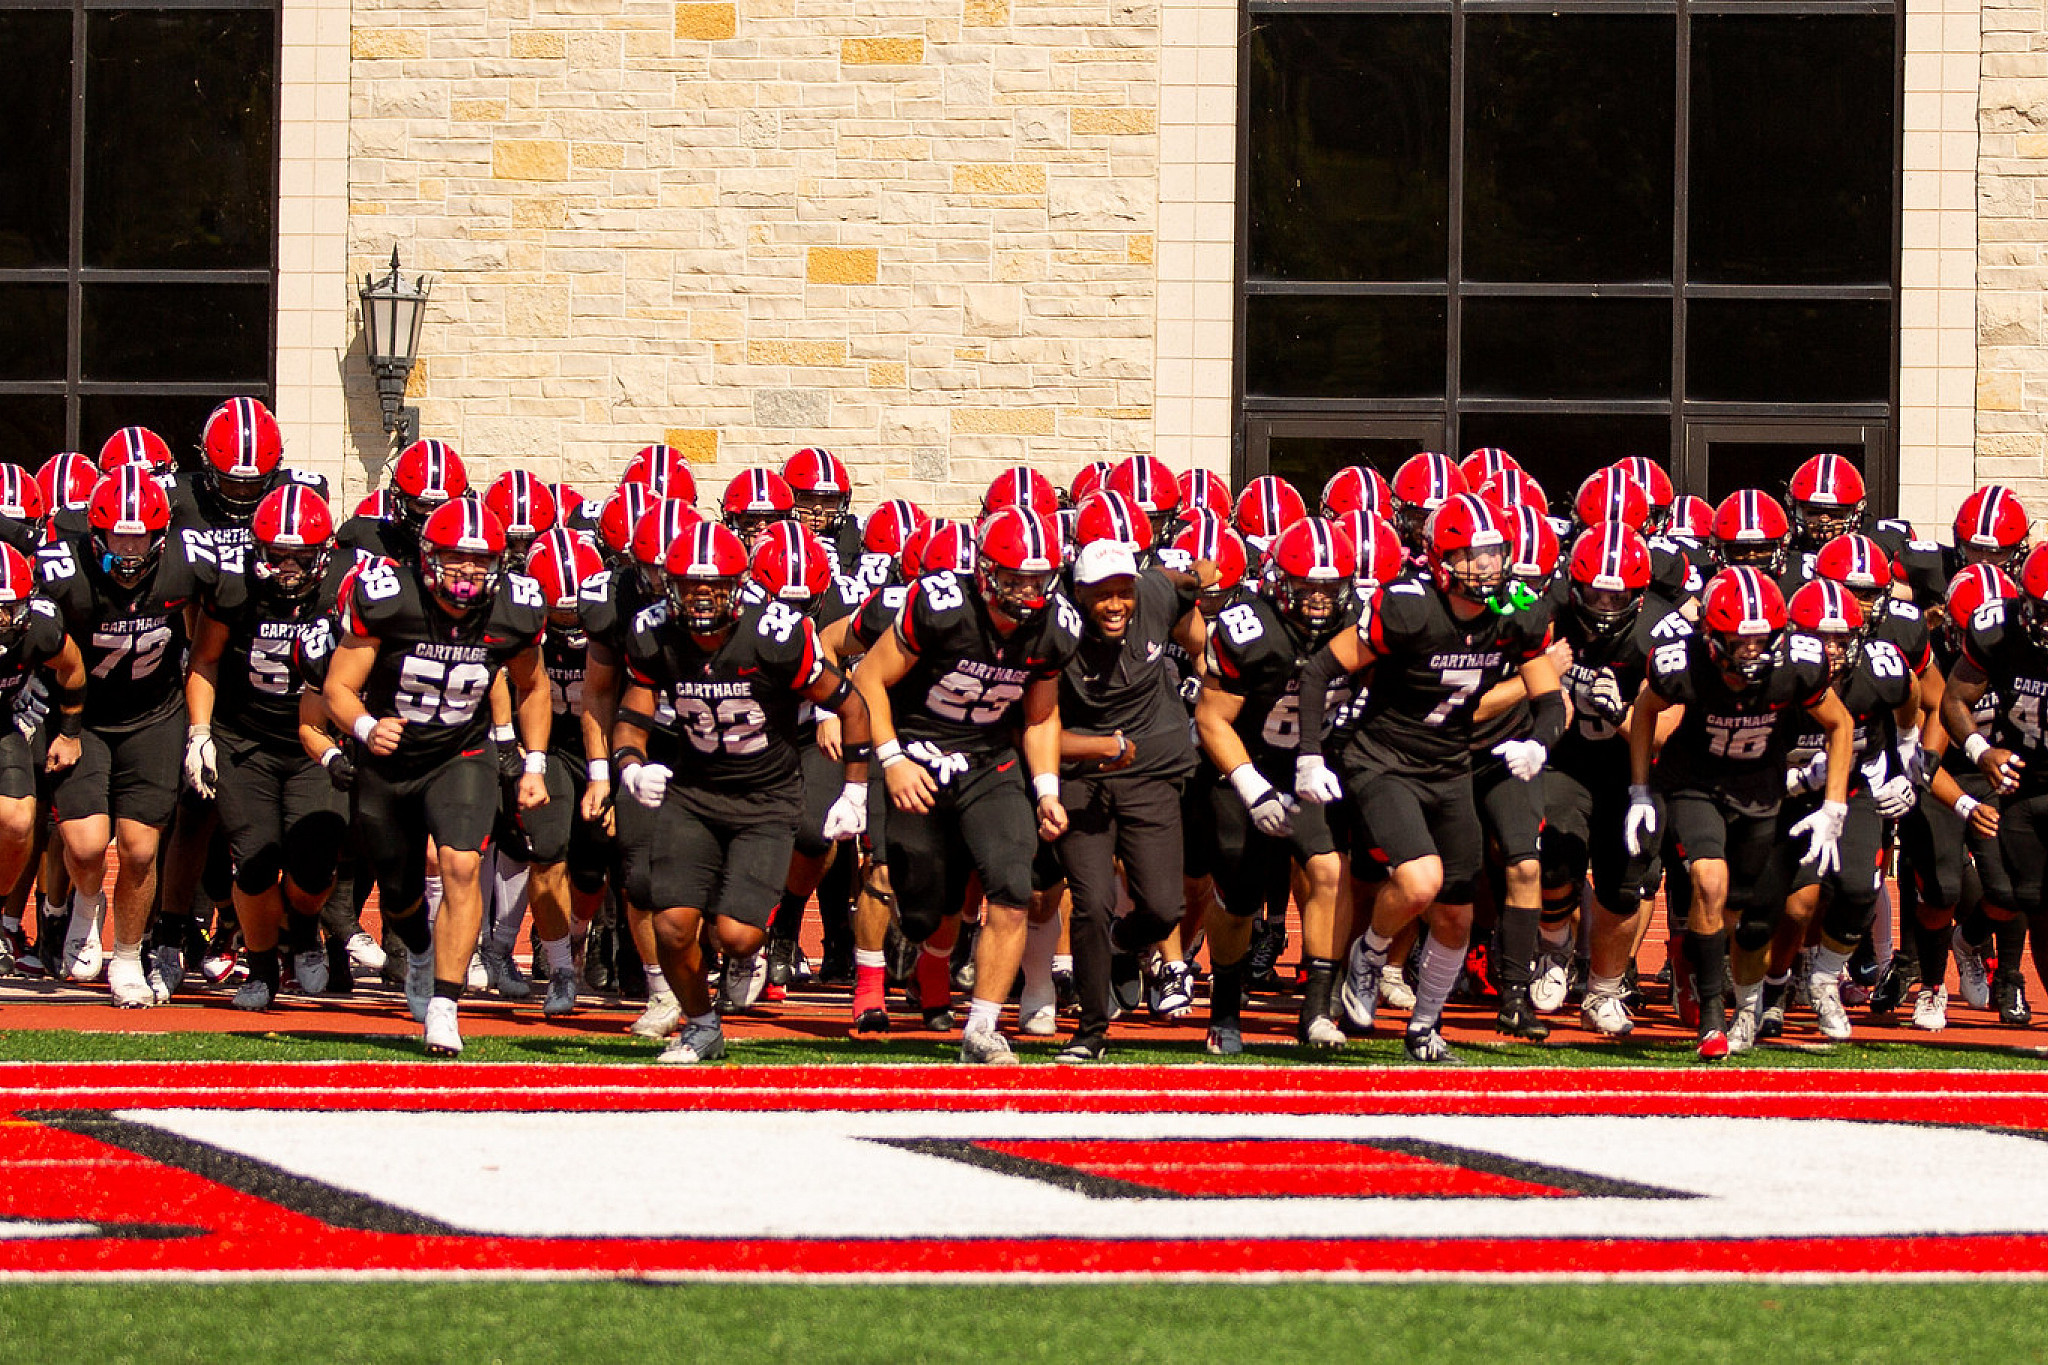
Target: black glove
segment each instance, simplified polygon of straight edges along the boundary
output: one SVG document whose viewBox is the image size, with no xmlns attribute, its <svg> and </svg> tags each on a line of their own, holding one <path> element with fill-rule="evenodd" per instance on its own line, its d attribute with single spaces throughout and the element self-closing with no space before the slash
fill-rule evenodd
<svg viewBox="0 0 2048 1365">
<path fill-rule="evenodd" d="M 516 787 L 524 771 L 523 753 L 516 737 L 509 740 L 496 740 L 497 762 L 498 771 L 502 780 Z"/>
<path fill-rule="evenodd" d="M 337 747 L 329 752 L 321 762 L 335 790 L 346 793 L 352 790 L 356 780 L 356 767 L 345 748 Z"/>
</svg>

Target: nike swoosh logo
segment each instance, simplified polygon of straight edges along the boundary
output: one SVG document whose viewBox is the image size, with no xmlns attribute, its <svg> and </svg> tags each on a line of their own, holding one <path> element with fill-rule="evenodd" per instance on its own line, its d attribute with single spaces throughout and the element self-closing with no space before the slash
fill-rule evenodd
<svg viewBox="0 0 2048 1365">
<path fill-rule="evenodd" d="M 1013 759 L 1002 763 L 997 766 L 997 772 L 1006 772 L 1015 766 L 1017 760 Z"/>
<path fill-rule="evenodd" d="M 741 667 L 736 670 L 738 676 L 744 677 L 756 675 L 759 671 L 758 667 Z"/>
</svg>

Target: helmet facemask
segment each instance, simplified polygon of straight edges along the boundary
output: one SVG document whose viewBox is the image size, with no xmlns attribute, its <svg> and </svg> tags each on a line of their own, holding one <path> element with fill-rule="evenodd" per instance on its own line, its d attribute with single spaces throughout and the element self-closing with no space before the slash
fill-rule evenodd
<svg viewBox="0 0 2048 1365">
<path fill-rule="evenodd" d="M 1859 531 L 1863 520 L 1863 506 L 1843 507 L 1816 503 L 1793 501 L 1789 509 L 1795 535 L 1802 548 L 1817 549 L 1838 536 Z"/>
<path fill-rule="evenodd" d="M 846 516 L 848 500 L 846 494 L 814 491 L 795 490 L 792 518 L 816 535 L 824 536 Z"/>
<path fill-rule="evenodd" d="M 100 554 L 100 568 L 114 581 L 124 587 L 134 587 L 143 581 L 153 569 L 162 554 L 164 539 L 161 533 L 141 532 L 102 532 L 95 535 L 95 542 Z"/>
<path fill-rule="evenodd" d="M 1007 618 L 1018 623 L 1026 622 L 1044 610 L 1049 603 L 1056 579 L 1055 571 L 1030 571 L 1005 568 L 983 556 L 977 559 L 976 576 L 977 584 L 985 601 Z"/>
<path fill-rule="evenodd" d="M 1445 589 L 1474 603 L 1490 605 L 1508 584 L 1507 555 L 1503 544 L 1459 546 L 1443 554 L 1440 560 L 1440 582 Z"/>
<path fill-rule="evenodd" d="M 11 601 L 0 601 L 0 648 L 12 648 L 25 636 L 31 615 L 31 599 L 23 598 Z"/>
<path fill-rule="evenodd" d="M 259 475 L 248 477 L 235 476 L 213 469 L 211 481 L 214 493 L 221 504 L 238 516 L 252 516 L 257 506 L 273 485 L 272 475 Z"/>
<path fill-rule="evenodd" d="M 446 549 L 431 549 L 424 556 L 427 582 L 432 596 L 447 609 L 457 615 L 467 614 L 488 603 L 499 583 L 502 561 L 500 557 L 473 551 Z"/>
<path fill-rule="evenodd" d="M 1722 541 L 1718 546 L 1720 557 L 1725 567 L 1753 567 L 1768 578 L 1777 579 L 1783 573 L 1783 547 L 1780 542 L 1764 540 L 1753 541 Z"/>
<path fill-rule="evenodd" d="M 1327 627 L 1336 616 L 1342 595 L 1350 582 L 1342 578 L 1315 579 L 1280 573 L 1275 580 L 1275 601 L 1285 615 L 1312 631 L 1319 631 Z"/>
<path fill-rule="evenodd" d="M 792 518 L 792 512 L 771 511 L 743 511 L 730 514 L 727 520 L 729 526 L 745 545 L 751 546 L 759 534 L 768 526 L 776 522 Z"/>
<path fill-rule="evenodd" d="M 421 530 L 432 513 L 449 500 L 445 497 L 430 495 L 417 497 L 394 488 L 389 495 L 399 510 L 401 521 L 416 534 Z"/>
<path fill-rule="evenodd" d="M 1589 634 L 1595 638 L 1608 639 L 1617 637 L 1631 628 L 1639 615 L 1645 593 L 1640 589 L 1603 589 L 1575 582 L 1572 586 L 1572 601 L 1581 619 L 1590 628 Z"/>
<path fill-rule="evenodd" d="M 251 566 L 254 577 L 284 596 L 294 598 L 307 596 L 319 585 L 325 573 L 330 551 L 325 547 L 271 547 L 258 544 L 252 557 Z"/>
<path fill-rule="evenodd" d="M 715 634 L 725 629 L 736 615 L 739 581 L 736 577 L 702 577 L 670 575 L 667 580 L 666 592 L 671 611 L 690 633 L 702 635 Z"/>
<path fill-rule="evenodd" d="M 2013 546 L 2000 549 L 1987 549 L 1964 540 L 1957 546 L 1963 565 L 1990 564 L 2017 580 L 2021 571 L 2021 565 L 2028 553 L 2030 546 L 2025 538 Z"/>
<path fill-rule="evenodd" d="M 1741 678 L 1746 684 L 1753 685 L 1759 682 L 1769 673 L 1780 632 L 1759 633 L 1736 635 L 1710 629 L 1704 632 L 1714 660 L 1725 673 Z"/>
</svg>

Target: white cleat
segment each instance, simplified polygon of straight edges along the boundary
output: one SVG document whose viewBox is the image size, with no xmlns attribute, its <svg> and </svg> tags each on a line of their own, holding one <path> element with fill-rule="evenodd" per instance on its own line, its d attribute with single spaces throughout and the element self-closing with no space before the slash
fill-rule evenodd
<svg viewBox="0 0 2048 1365">
<path fill-rule="evenodd" d="M 319 947 L 294 954 L 292 958 L 293 975 L 299 990 L 307 995 L 320 995 L 326 992 L 330 983 L 328 964 L 325 951 Z"/>
<path fill-rule="evenodd" d="M 380 973 L 386 965 L 387 955 L 377 940 L 364 931 L 357 931 L 347 940 L 346 949 L 353 967 L 368 973 Z"/>
<path fill-rule="evenodd" d="M 74 908 L 68 923 L 62 949 L 62 973 L 66 979 L 81 983 L 93 981 L 99 977 L 104 961 L 101 932 L 105 906 L 104 896 L 94 900 L 90 914 L 82 917 Z"/>
<path fill-rule="evenodd" d="M 1580 1013 L 1582 1025 L 1589 1030 L 1605 1037 L 1625 1037 L 1633 1030 L 1633 1023 L 1623 1000 L 1620 996 L 1588 994 L 1582 1003 Z"/>
<path fill-rule="evenodd" d="M 726 1055 L 726 1047 L 722 1029 L 716 1024 L 707 1025 L 687 1024 L 655 1059 L 657 1064 L 672 1065 L 689 1065 L 721 1059 Z"/>
<path fill-rule="evenodd" d="M 1750 1051 L 1755 1045 L 1761 1020 L 1763 987 L 1760 982 L 1747 987 L 1737 986 L 1736 991 L 1736 1006 L 1726 1034 L 1727 1050 L 1731 1056 Z"/>
<path fill-rule="evenodd" d="M 114 956 L 107 965 L 107 978 L 114 1003 L 121 1008 L 149 1008 L 158 1003 L 139 957 L 133 959 Z"/>
<path fill-rule="evenodd" d="M 1923 1031 L 1936 1032 L 1944 1030 L 1946 1026 L 1947 992 L 1945 987 L 1931 990 L 1923 988 L 1917 997 L 1912 1019 L 1912 1026 Z"/>
<path fill-rule="evenodd" d="M 1398 1010 L 1412 1011 L 1416 1002 L 1415 992 L 1407 981 L 1402 965 L 1389 962 L 1381 969 L 1379 992 L 1379 1003 Z"/>
<path fill-rule="evenodd" d="M 1025 1035 L 1036 1037 L 1051 1037 L 1057 1033 L 1057 1011 L 1055 1005 L 1048 1004 L 1037 1007 L 1021 1017 L 1018 1031 Z"/>
<path fill-rule="evenodd" d="M 1852 1026 L 1843 1004 L 1837 979 L 1834 974 L 1815 972 L 1809 978 L 1809 991 L 1819 1031 L 1826 1038 L 1832 1041 L 1845 1041 L 1852 1036 Z"/>
<path fill-rule="evenodd" d="M 994 1065 L 1015 1065 L 1019 1063 L 1006 1037 L 996 1029 L 963 1029 L 959 1058 L 961 1062 Z"/>
<path fill-rule="evenodd" d="M 1310 1019 L 1303 1029 L 1302 1040 L 1306 1046 L 1319 1049 L 1335 1049 L 1344 1047 L 1349 1040 L 1334 1020 L 1326 1016 L 1317 1016 Z"/>
<path fill-rule="evenodd" d="M 1347 955 L 1344 974 L 1339 993 L 1339 1003 L 1348 1021 L 1360 1032 L 1370 1031 L 1374 1025 L 1386 963 L 1369 953 L 1362 937 L 1354 941 Z"/>
<path fill-rule="evenodd" d="M 473 952 L 467 969 L 465 983 L 467 989 L 480 991 L 489 987 L 491 983 L 490 975 L 483 961 L 481 951 Z"/>
<path fill-rule="evenodd" d="M 456 1001 L 436 997 L 431 999 L 425 1011 L 423 1041 L 427 1055 L 438 1057 L 455 1057 L 460 1055 L 464 1046 L 458 1024 Z"/>
<path fill-rule="evenodd" d="M 629 1032 L 637 1036 L 659 1040 L 667 1037 L 678 1028 L 682 1017 L 679 1001 L 673 991 L 663 991 L 651 995 L 643 1012 L 629 1027 Z"/>
<path fill-rule="evenodd" d="M 1563 954 L 1546 951 L 1539 954 L 1529 989 L 1530 1003 L 1537 1012 L 1545 1014 L 1554 1013 L 1562 1009 L 1567 999 L 1569 984 L 1569 961 Z"/>
</svg>

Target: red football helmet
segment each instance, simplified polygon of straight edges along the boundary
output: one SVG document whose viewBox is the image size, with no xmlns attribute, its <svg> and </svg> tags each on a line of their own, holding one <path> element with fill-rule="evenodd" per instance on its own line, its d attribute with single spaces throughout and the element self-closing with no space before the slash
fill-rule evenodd
<svg viewBox="0 0 2048 1365">
<path fill-rule="evenodd" d="M 516 559 L 523 559 L 534 538 L 552 529 L 558 521 L 556 501 L 548 485 L 522 468 L 503 472 L 486 490 L 483 502 L 499 520 L 505 532 L 509 549 Z"/>
<path fill-rule="evenodd" d="M 746 542 L 768 524 L 794 517 L 795 492 L 779 474 L 771 470 L 756 468 L 743 471 L 730 481 L 724 491 L 721 502 L 725 524 Z"/>
<path fill-rule="evenodd" d="M 1606 522 L 1583 530 L 1573 545 L 1568 567 L 1573 604 L 1594 637 L 1609 637 L 1631 627 L 1637 616 L 1653 573 L 1650 549 L 1639 531 L 1618 522 Z"/>
<path fill-rule="evenodd" d="M 102 476 L 91 497 L 87 513 L 103 571 L 118 583 L 132 587 L 151 571 L 161 554 L 172 514 L 167 493 L 143 465 L 123 465 Z"/>
<path fill-rule="evenodd" d="M 29 621 L 30 603 L 38 586 L 34 567 L 29 558 L 11 545 L 0 543 L 0 646 L 11 647 L 25 632 Z"/>
<path fill-rule="evenodd" d="M 972 528 L 968 523 L 941 519 L 936 519 L 920 527 L 906 546 L 903 557 L 903 575 L 906 581 L 931 573 L 951 572 L 963 575 L 973 574 L 978 554 Z"/>
<path fill-rule="evenodd" d="M 1843 455 L 1821 452 L 1801 463 L 1788 481 L 1787 496 L 1792 524 L 1801 545 L 1811 550 L 1838 536 L 1861 528 L 1866 502 L 1865 483 L 1859 471 Z"/>
<path fill-rule="evenodd" d="M 984 519 L 978 530 L 975 580 L 988 606 L 1015 622 L 1025 622 L 1047 607 L 1064 557 L 1059 530 L 1050 515 L 1035 513 L 1020 505 L 1002 507 Z"/>
<path fill-rule="evenodd" d="M 1499 511 L 1506 513 L 1518 507 L 1528 507 L 1547 517 L 1549 510 L 1547 495 L 1536 479 L 1524 470 L 1518 468 L 1505 470 L 1477 489 L 1478 493 Z"/>
<path fill-rule="evenodd" d="M 1093 494 L 1079 506 L 1074 538 L 1081 547 L 1099 540 L 1111 540 L 1125 545 L 1140 554 L 1152 544 L 1152 524 L 1146 513 L 1127 495 L 1114 489 L 1104 489 Z"/>
<path fill-rule="evenodd" d="M 1077 505 L 1098 489 L 1113 467 L 1109 461 L 1097 460 L 1083 465 L 1070 482 L 1067 491 L 1067 502 Z"/>
<path fill-rule="evenodd" d="M 1215 471 L 1203 468 L 1186 470 L 1178 477 L 1179 499 L 1183 511 L 1200 508 L 1210 510 L 1227 520 L 1233 513 L 1233 501 L 1228 483 Z"/>
<path fill-rule="evenodd" d="M 1996 484 L 1977 488 L 1964 500 L 1955 518 L 1953 543 L 1966 563 L 1991 562 L 2012 573 L 2026 553 L 2029 540 L 2030 520 L 2020 501 L 2010 489 Z"/>
<path fill-rule="evenodd" d="M 381 489 L 371 492 L 361 499 L 354 510 L 353 516 L 366 517 L 377 520 L 388 520 L 396 513 L 388 493 Z"/>
<path fill-rule="evenodd" d="M 1556 573 L 1561 555 L 1559 538 L 1546 516 L 1535 508 L 1519 505 L 1499 515 L 1506 525 L 1508 544 L 1508 573 L 1540 594 L 1548 588 Z"/>
<path fill-rule="evenodd" d="M 900 558 L 911 534 L 931 519 L 915 504 L 905 499 L 892 499 L 882 503 L 870 513 L 863 529 L 863 547 L 866 552 Z"/>
<path fill-rule="evenodd" d="M 664 499 L 650 506 L 635 526 L 630 552 L 649 594 L 658 594 L 662 589 L 662 577 L 670 548 L 691 528 L 705 519 L 694 507 L 679 499 Z"/>
<path fill-rule="evenodd" d="M 89 458 L 78 452 L 64 452 L 52 457 L 38 470 L 35 477 L 50 513 L 84 508 L 88 505 L 100 481 L 101 474 Z"/>
<path fill-rule="evenodd" d="M 580 513 L 586 500 L 576 487 L 565 481 L 558 481 L 548 486 L 556 504 L 559 525 L 569 526 Z"/>
<path fill-rule="evenodd" d="M 1517 470 L 1522 467 L 1505 449 L 1494 447 L 1483 447 L 1472 450 L 1459 464 L 1459 469 L 1468 489 L 1476 491 L 1508 470 Z"/>
<path fill-rule="evenodd" d="M 791 603 L 806 611 L 833 584 L 832 553 L 818 535 L 797 522 L 779 522 L 767 527 L 753 549 L 750 560 L 751 577 L 769 597 Z"/>
<path fill-rule="evenodd" d="M 201 442 L 216 496 L 228 509 L 250 511 L 264 497 L 282 460 L 283 442 L 279 425 L 267 406 L 254 398 L 240 397 L 224 401 L 209 415 L 203 427 Z"/>
<path fill-rule="evenodd" d="M 1154 525 L 1163 525 L 1172 518 L 1180 503 L 1180 490 L 1177 478 L 1166 463 L 1150 455 L 1133 455 L 1114 467 L 1104 480 L 1104 488 L 1121 494 Z"/>
<path fill-rule="evenodd" d="M 316 589 L 324 578 L 334 543 L 335 525 L 329 505 L 312 489 L 289 480 L 262 497 L 252 515 L 250 571 L 254 579 L 290 597 L 303 597 Z"/>
<path fill-rule="evenodd" d="M 1433 578 L 1440 588 L 1475 602 L 1490 602 L 1506 583 L 1509 546 L 1503 520 L 1483 499 L 1469 492 L 1460 492 L 1444 500 L 1425 522 L 1426 558 Z"/>
<path fill-rule="evenodd" d="M 1355 546 L 1333 523 L 1319 517 L 1305 517 L 1286 527 L 1267 549 L 1263 587 L 1280 611 L 1311 630 L 1321 630 L 1335 617 L 1357 567 Z"/>
<path fill-rule="evenodd" d="M 1981 608 L 1991 602 L 2015 599 L 2022 597 L 2021 589 L 2001 568 L 1989 563 L 1980 563 L 1964 567 L 1950 580 L 1945 603 L 1945 610 L 1949 627 L 1959 633 L 1967 629 L 1972 619 Z"/>
<path fill-rule="evenodd" d="M 1710 540 L 1713 532 L 1714 508 L 1703 499 L 1687 493 L 1674 500 L 1667 525 L 1670 532 L 1689 536 L 1702 545 Z"/>
<path fill-rule="evenodd" d="M 428 516 L 420 532 L 422 575 L 431 596 L 452 614 L 463 615 L 487 605 L 501 580 L 506 544 L 504 530 L 494 515 L 477 499 L 455 495 Z"/>
<path fill-rule="evenodd" d="M 175 459 L 168 445 L 161 436 L 147 427 L 129 426 L 120 429 L 107 438 L 100 449 L 98 464 L 102 473 L 109 473 L 119 468 L 135 465 L 154 475 L 163 475 L 175 472 Z"/>
<path fill-rule="evenodd" d="M 1675 488 L 1667 471 L 1656 461 L 1644 456 L 1630 456 L 1615 462 L 1614 466 L 1633 480 L 1645 491 L 1649 506 L 1648 520 L 1644 529 L 1646 534 L 1660 532 L 1668 525 L 1675 500 Z"/>
<path fill-rule="evenodd" d="M 1248 540 L 1263 543 L 1276 537 L 1289 527 L 1308 516 L 1305 500 L 1290 482 L 1280 476 L 1266 475 L 1251 481 L 1238 496 L 1235 508 L 1235 529 Z"/>
<path fill-rule="evenodd" d="M 461 458 L 452 445 L 439 439 L 421 439 L 402 450 L 392 468 L 388 490 L 402 520 L 419 529 L 436 509 L 468 491 L 469 483 Z"/>
<path fill-rule="evenodd" d="M 1217 567 L 1218 581 L 1213 587 L 1203 592 L 1199 600 L 1202 605 L 1212 605 L 1240 585 L 1249 570 L 1249 557 L 1244 541 L 1217 516 L 1203 516 L 1190 519 L 1172 542 L 1172 547 L 1186 555 L 1190 565 L 1206 559 Z"/>
<path fill-rule="evenodd" d="M 1711 653 L 1722 670 L 1752 683 L 1761 679 L 1771 666 L 1773 652 L 1788 620 L 1787 606 L 1778 585 L 1753 565 L 1742 564 L 1720 570 L 1708 583 L 1702 595 L 1700 625 Z"/>
<path fill-rule="evenodd" d="M 659 501 L 648 484 L 636 482 L 622 483 L 601 509 L 599 520 L 599 533 L 605 549 L 614 559 L 623 558 L 630 553 L 634 532 L 647 512 Z"/>
<path fill-rule="evenodd" d="M 1791 629 L 1819 638 L 1826 653 L 1831 675 L 1838 675 L 1853 662 L 1859 650 L 1866 624 L 1864 615 L 1855 597 L 1840 584 L 1826 579 L 1816 579 L 1801 586 L 1792 596 L 1787 606 L 1787 616 Z"/>
<path fill-rule="evenodd" d="M 1050 518 L 1058 509 L 1060 500 L 1057 489 L 1046 476 L 1027 466 L 1012 466 L 996 476 L 987 489 L 982 500 L 982 510 L 984 517 L 1006 507 L 1017 506 Z"/>
<path fill-rule="evenodd" d="M 1361 588 L 1370 589 L 1390 582 L 1404 572 L 1407 566 L 1406 552 L 1391 524 L 1378 516 L 1362 510 L 1354 510 L 1335 520 L 1340 532 L 1354 547 L 1355 571 L 1354 578 Z"/>
<path fill-rule="evenodd" d="M 0 463 L 0 517 L 33 524 L 40 524 L 46 515 L 48 505 L 42 489 L 34 476 L 21 466 L 9 463 Z"/>
<path fill-rule="evenodd" d="M 1618 521 L 1640 532 L 1646 531 L 1649 512 L 1649 495 L 1631 476 L 1618 467 L 1609 466 L 1590 475 L 1583 481 L 1574 499 L 1573 509 L 1580 526 L 1592 526 L 1604 521 Z"/>
<path fill-rule="evenodd" d="M 643 448 L 633 456 L 621 478 L 621 485 L 635 483 L 647 486 L 656 500 L 672 498 L 695 504 L 698 493 L 696 481 L 685 455 L 679 450 L 665 444 L 655 444 Z"/>
<path fill-rule="evenodd" d="M 1790 524 L 1781 506 L 1767 494 L 1755 489 L 1744 489 L 1729 495 L 1715 511 L 1712 534 L 1719 557 L 1725 565 L 1747 565 L 1759 568 L 1774 577 L 1783 572 L 1783 559 Z"/>
<path fill-rule="evenodd" d="M 785 463 L 781 476 L 791 489 L 795 500 L 795 516 L 809 529 L 821 535 L 826 534 L 848 514 L 851 505 L 852 483 L 849 469 L 837 456 L 822 448 L 806 447 L 795 452 Z"/>
<path fill-rule="evenodd" d="M 689 633 L 712 635 L 727 628 L 741 609 L 739 588 L 748 568 L 747 552 L 737 533 L 725 525 L 701 520 L 690 525 L 668 548 L 663 562 L 666 576 L 666 596 L 671 610 Z"/>
<path fill-rule="evenodd" d="M 1427 551 L 1427 538 L 1424 528 L 1429 517 L 1451 497 L 1469 491 L 1461 473 L 1448 457 L 1438 452 L 1424 452 L 1408 458 L 1398 469 L 1390 485 L 1394 510 L 1392 520 L 1410 550 Z"/>
<path fill-rule="evenodd" d="M 1840 584 L 1857 600 L 1869 625 L 1874 627 L 1885 613 L 1895 571 L 1881 547 L 1870 537 L 1856 533 L 1843 533 L 1827 541 L 1815 556 L 1812 569 L 1816 577 Z"/>
<path fill-rule="evenodd" d="M 1322 516 L 1333 520 L 1353 511 L 1363 511 L 1383 519 L 1392 516 L 1393 499 L 1391 490 L 1385 479 L 1369 466 L 1353 465 L 1338 470 L 1327 482 L 1321 494 Z"/>
<path fill-rule="evenodd" d="M 604 571 L 604 557 L 585 533 L 558 526 L 536 538 L 527 558 L 526 573 L 539 584 L 550 618 L 550 630 L 568 630 L 581 635 L 576 615 L 580 591 L 583 583 Z"/>
</svg>

